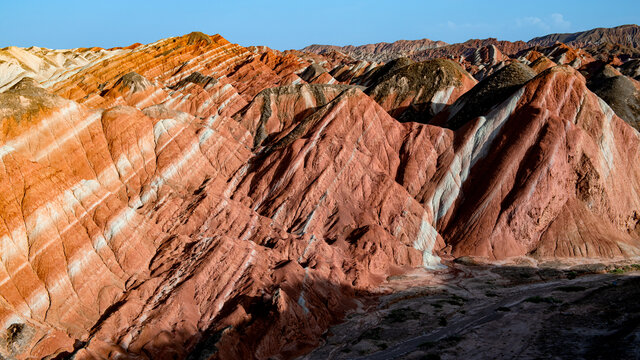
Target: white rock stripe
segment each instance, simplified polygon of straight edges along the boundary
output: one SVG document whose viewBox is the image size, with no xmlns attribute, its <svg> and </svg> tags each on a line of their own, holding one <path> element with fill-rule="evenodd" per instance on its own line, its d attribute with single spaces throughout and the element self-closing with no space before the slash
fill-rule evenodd
<svg viewBox="0 0 640 360">
<path fill-rule="evenodd" d="M 504 125 L 515 109 L 525 90 L 523 87 L 488 114 L 486 117 L 480 117 L 473 134 L 456 154 L 447 172 L 438 184 L 430 201 L 430 205 L 434 215 L 434 226 L 436 226 L 438 221 L 446 214 L 451 206 L 458 197 L 461 190 L 461 186 L 466 180 L 471 169 L 477 161 L 485 157 L 495 139 Z"/>
</svg>

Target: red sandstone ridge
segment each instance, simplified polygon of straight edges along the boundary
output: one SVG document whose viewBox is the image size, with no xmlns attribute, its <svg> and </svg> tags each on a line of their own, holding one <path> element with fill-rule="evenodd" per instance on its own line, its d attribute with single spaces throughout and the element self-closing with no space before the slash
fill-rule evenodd
<svg viewBox="0 0 640 360">
<path fill-rule="evenodd" d="M 13 359 L 72 357 L 76 359 L 113 358 L 155 359 L 196 357 L 217 359 L 295 357 L 315 348 L 326 329 L 359 305 L 358 296 L 374 291 L 386 278 L 420 267 L 440 269 L 444 260 L 466 255 L 483 256 L 490 261 L 521 257 L 541 259 L 616 259 L 640 256 L 640 202 L 639 133 L 616 114 L 632 109 L 613 102 L 612 108 L 586 86 L 610 94 L 597 81 L 603 68 L 635 96 L 636 83 L 616 70 L 576 63 L 585 53 L 561 45 L 524 53 L 519 62 L 496 44 L 474 49 L 472 59 L 413 61 L 404 57 L 380 65 L 338 53 L 315 54 L 233 45 L 219 35 L 194 34 L 113 50 L 91 49 L 61 50 L 10 48 L 0 55 L 13 59 L 0 65 L 0 250 L 0 332 L 0 356 Z M 36 71 L 23 68 L 21 58 L 43 65 Z M 546 57 L 581 68 L 588 78 L 568 65 L 557 65 Z M 478 84 L 465 68 L 483 78 Z"/>
<path fill-rule="evenodd" d="M 453 203 L 451 215 L 444 213 L 443 236 L 450 239 L 453 253 L 458 255 L 472 253 L 497 258 L 530 252 L 536 256 L 589 256 L 597 254 L 611 256 L 636 253 L 639 244 L 636 232 L 638 198 L 616 188 L 624 184 L 635 189 L 638 185 L 638 173 L 632 160 L 637 155 L 639 138 L 638 133 L 616 116 L 609 106 L 587 89 L 585 79 L 569 67 L 554 67 L 540 74 L 515 93 L 499 107 L 493 109 L 488 116 L 477 118 L 460 129 L 459 133 L 484 134 L 492 141 L 482 149 L 487 155 L 474 165 L 466 177 L 472 179 L 476 168 L 478 178 L 467 186 L 463 184 L 458 191 L 468 194 Z M 581 224 L 589 224 L 589 232 L 577 231 Z M 491 208 L 500 210 L 480 211 Z M 518 141 L 508 141 L 511 137 Z"/>
</svg>

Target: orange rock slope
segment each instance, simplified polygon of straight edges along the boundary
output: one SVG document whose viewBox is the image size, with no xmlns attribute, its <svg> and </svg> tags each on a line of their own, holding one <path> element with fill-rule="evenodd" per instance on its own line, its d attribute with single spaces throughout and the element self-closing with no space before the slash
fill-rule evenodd
<svg viewBox="0 0 640 360">
<path fill-rule="evenodd" d="M 469 103 L 461 95 L 476 83 L 461 67 L 438 61 L 399 70 L 361 63 L 348 58 L 240 47 L 218 36 L 196 33 L 116 50 L 96 50 L 90 63 L 36 76 L 6 75 L 7 90 L 0 94 L 0 256 L 0 355 L 5 358 L 27 359 L 73 356 L 77 359 L 110 358 L 287 358 L 297 356 L 317 345 L 320 334 L 358 304 L 356 295 L 371 291 L 388 276 L 421 266 L 439 268 L 443 257 L 474 255 L 496 260 L 516 256 L 613 258 L 639 256 L 640 166 L 640 134 L 614 114 L 610 107 L 587 89 L 585 77 L 569 66 L 553 66 L 517 87 L 492 106 L 465 110 L 465 121 L 454 129 L 417 122 L 401 122 L 391 116 L 400 107 L 423 106 L 444 125 Z M 377 74 L 368 87 L 337 83 L 339 79 L 361 81 L 368 71 Z M 411 70 L 435 67 L 437 81 L 454 77 L 429 88 L 429 74 Z M 495 100 L 492 87 L 480 83 L 485 102 Z M 406 77 L 422 88 L 408 88 Z"/>
</svg>

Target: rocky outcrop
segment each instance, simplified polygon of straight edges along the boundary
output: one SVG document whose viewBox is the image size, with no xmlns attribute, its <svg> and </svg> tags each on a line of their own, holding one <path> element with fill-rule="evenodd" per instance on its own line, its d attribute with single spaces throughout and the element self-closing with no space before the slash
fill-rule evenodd
<svg viewBox="0 0 640 360">
<path fill-rule="evenodd" d="M 492 66 L 509 59 L 494 45 L 489 45 L 478 49 L 475 51 L 471 60 L 471 64 L 477 66 Z"/>
<path fill-rule="evenodd" d="M 531 45 L 549 46 L 559 42 L 575 47 L 583 47 L 587 45 L 607 43 L 618 44 L 634 48 L 640 48 L 640 27 L 636 25 L 623 25 L 618 27 L 608 28 L 597 28 L 586 31 L 576 33 L 552 34 L 535 38 L 527 42 Z"/>
<path fill-rule="evenodd" d="M 399 67 L 392 66 L 384 67 L 379 71 L 386 71 L 386 74 L 380 74 L 379 79 L 367 89 L 366 93 L 382 106 L 393 117 L 403 122 L 412 121 L 425 123 L 449 104 L 453 103 L 456 99 L 474 86 L 476 82 L 460 65 L 450 60 L 439 59 L 422 62 Z"/>
<path fill-rule="evenodd" d="M 302 79 L 308 82 L 322 74 L 328 72 L 320 65 L 315 63 L 311 65 L 310 65 L 302 72 L 299 75 Z"/>
<path fill-rule="evenodd" d="M 277 143 L 281 139 L 272 137 L 278 134 L 287 134 L 307 118 L 320 107 L 324 106 L 345 90 L 352 87 L 345 85 L 295 85 L 265 89 L 256 96 L 243 113 L 237 116 L 238 121 L 253 134 L 255 148 L 261 146 L 266 139 L 270 143 Z"/>
<path fill-rule="evenodd" d="M 313 45 L 306 47 L 301 51 L 318 54 L 337 53 L 343 53 L 357 59 L 372 62 L 388 62 L 400 57 L 408 57 L 415 61 L 421 61 L 437 58 L 447 58 L 456 59 L 473 64 L 481 53 L 497 52 L 510 56 L 532 48 L 555 48 L 557 44 L 563 44 L 573 49 L 563 58 L 559 57 L 569 49 L 557 49 L 555 54 L 544 54 L 559 64 L 569 64 L 577 58 L 589 60 L 592 56 L 601 60 L 607 60 L 611 56 L 616 56 L 624 61 L 633 58 L 637 58 L 640 53 L 640 28 L 636 25 L 624 25 L 619 27 L 609 28 L 598 28 L 582 32 L 563 34 L 552 34 L 532 39 L 528 42 L 520 41 L 500 41 L 494 38 L 469 40 L 463 43 L 451 44 L 440 42 L 435 42 L 428 39 L 418 40 L 404 40 L 392 43 L 381 43 L 358 46 L 350 46 L 338 47 L 330 45 Z M 571 54 L 577 50 L 582 50 L 582 54 Z M 582 64 L 573 63 L 574 67 L 579 68 Z M 475 75 L 475 70 L 466 69 Z"/>
<path fill-rule="evenodd" d="M 621 74 L 610 66 L 606 65 L 597 73 L 590 77 L 588 84 L 590 90 L 591 90 L 601 98 L 613 109 L 616 114 L 636 129 L 640 129 L 640 83 Z"/>
<path fill-rule="evenodd" d="M 553 67 L 557 65 L 557 64 L 542 54 L 540 57 L 539 57 L 534 61 L 529 64 L 529 65 L 536 73 L 540 73 L 545 70 Z"/>
<path fill-rule="evenodd" d="M 443 213 L 444 224 L 438 229 L 450 243 L 452 253 L 460 255 L 470 253 L 491 257 L 500 257 L 526 253 L 541 257 L 603 256 L 618 256 L 637 252 L 638 240 L 635 234 L 637 197 L 618 189 L 622 186 L 636 188 L 638 176 L 634 159 L 638 150 L 639 134 L 616 116 L 608 105 L 588 90 L 585 79 L 569 67 L 555 67 L 540 74 L 499 106 L 460 129 L 460 136 L 466 133 L 490 140 L 478 148 L 482 156 L 465 174 L 469 185 L 463 183 L 449 213 Z M 589 224 L 587 232 L 583 224 Z"/>
<path fill-rule="evenodd" d="M 636 59 L 629 61 L 620 66 L 619 70 L 624 74 L 636 80 L 640 81 L 640 59 Z"/>
<path fill-rule="evenodd" d="M 466 68 L 479 82 L 502 68 L 506 65 L 509 58 L 500 52 L 495 45 L 489 45 L 476 50 L 473 55 L 466 63 Z"/>
<path fill-rule="evenodd" d="M 612 43 L 606 42 L 597 44 L 589 45 L 582 47 L 582 49 L 589 53 L 597 60 L 609 62 L 613 62 L 617 59 L 622 62 L 625 62 L 631 59 L 635 59 L 640 58 L 640 47 L 632 47 L 621 45 L 617 43 Z"/>
<path fill-rule="evenodd" d="M 471 120 L 486 113 L 494 106 L 504 101 L 527 82 L 535 77 L 535 72 L 527 66 L 517 61 L 514 61 L 491 76 L 482 81 L 460 97 L 460 98 L 435 119 L 431 123 L 442 125 L 455 130 L 461 127 Z"/>
<path fill-rule="evenodd" d="M 373 85 L 381 81 L 383 77 L 392 73 L 400 69 L 415 63 L 414 61 L 408 58 L 404 57 L 400 57 L 381 65 L 373 67 L 369 66 L 368 70 L 359 75 L 361 76 L 352 78 L 351 82 L 355 84 L 368 87 Z"/>
<path fill-rule="evenodd" d="M 339 51 L 357 59 L 372 62 L 387 62 L 400 57 L 407 57 L 415 61 L 423 61 L 438 58 L 473 58 L 475 52 L 479 49 L 485 47 L 494 46 L 501 52 L 508 54 L 513 54 L 524 49 L 528 48 L 527 44 L 521 41 L 514 42 L 504 41 L 499 41 L 494 38 L 481 40 L 475 39 L 460 43 L 450 45 L 440 41 L 436 42 L 427 39 L 408 41 L 403 40 L 391 44 L 385 43 L 369 44 L 356 47 L 348 46 L 341 48 L 329 45 L 312 45 L 304 48 L 303 51 L 319 54 L 324 54 L 331 51 Z"/>
<path fill-rule="evenodd" d="M 356 62 L 349 62 L 337 66 L 330 71 L 330 74 L 338 81 L 347 83 L 351 82 L 352 83 L 357 84 L 361 83 L 361 79 L 366 77 L 376 69 L 380 66 L 376 63 L 371 63 L 367 61 L 358 61 Z M 390 62 L 394 62 L 394 60 Z"/>
<path fill-rule="evenodd" d="M 536 47 L 524 50 L 515 55 L 516 57 L 526 62 L 532 62 L 538 59 L 539 57 L 544 56 L 555 63 L 562 65 L 570 65 L 577 69 L 587 65 L 595 60 L 590 54 L 585 51 L 578 48 L 574 48 L 562 43 L 557 43 L 548 47 Z"/>
<path fill-rule="evenodd" d="M 327 45 L 312 45 L 305 47 L 302 51 L 320 54 L 324 54 L 333 51 L 346 54 L 358 60 L 363 60 L 377 62 L 387 62 L 396 58 L 402 55 L 408 55 L 428 49 L 438 48 L 449 44 L 441 41 L 435 41 L 428 39 L 422 39 L 420 40 L 401 40 L 391 43 L 380 43 L 357 46 L 350 45 L 342 47 Z"/>
</svg>

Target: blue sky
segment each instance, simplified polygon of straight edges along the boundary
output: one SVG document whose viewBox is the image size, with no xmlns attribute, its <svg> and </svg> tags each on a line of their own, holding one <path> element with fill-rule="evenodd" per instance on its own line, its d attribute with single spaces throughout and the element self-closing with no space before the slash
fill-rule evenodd
<svg viewBox="0 0 640 360">
<path fill-rule="evenodd" d="M 640 0 L 598 1 L 592 0 L 574 1 L 556 0 L 516 1 L 480 1 L 458 0 L 422 1 L 413 0 L 377 1 L 276 1 L 243 1 L 237 0 L 217 1 L 159 0 L 155 1 L 115 0 L 108 1 L 0 0 L 0 47 L 33 45 L 52 48 L 66 48 L 96 46 L 106 47 L 125 46 L 137 42 L 148 43 L 162 38 L 200 31 L 211 34 L 219 33 L 232 42 L 244 45 L 266 45 L 280 50 L 303 47 L 315 43 L 340 45 L 427 38 L 453 43 L 475 38 L 496 37 L 503 40 L 528 40 L 533 37 L 555 32 L 575 32 L 597 27 L 607 27 L 640 22 Z"/>
</svg>

